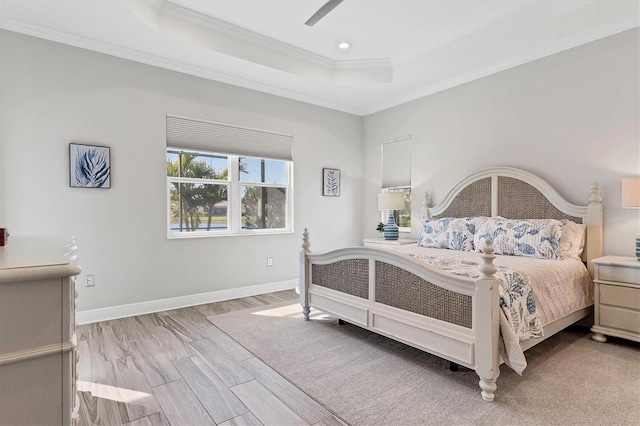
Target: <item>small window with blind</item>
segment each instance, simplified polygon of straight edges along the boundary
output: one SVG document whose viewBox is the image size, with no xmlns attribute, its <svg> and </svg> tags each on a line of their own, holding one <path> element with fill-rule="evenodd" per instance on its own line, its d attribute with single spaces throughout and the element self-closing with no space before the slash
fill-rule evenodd
<svg viewBox="0 0 640 426">
<path fill-rule="evenodd" d="M 394 211 L 395 220 L 400 232 L 411 232 L 411 155 L 410 144 L 411 136 L 406 136 L 383 142 L 382 143 L 382 192 L 400 192 L 404 193 L 405 205 L 403 210 Z M 385 212 L 381 212 L 381 220 L 384 224 L 387 220 Z"/>
<path fill-rule="evenodd" d="M 172 238 L 292 232 L 292 161 L 291 156 L 292 136 L 212 122 L 167 115 L 167 236 Z"/>
</svg>

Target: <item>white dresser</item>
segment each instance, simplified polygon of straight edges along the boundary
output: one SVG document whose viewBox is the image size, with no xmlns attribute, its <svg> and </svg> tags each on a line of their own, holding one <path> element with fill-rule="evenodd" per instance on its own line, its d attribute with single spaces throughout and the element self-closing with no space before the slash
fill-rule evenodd
<svg viewBox="0 0 640 426">
<path fill-rule="evenodd" d="M 595 275 L 594 279 L 595 289 L 594 325 L 591 329 L 594 333 L 592 337 L 594 341 L 606 342 L 606 335 L 620 337 L 640 342 L 640 262 L 636 258 L 616 256 L 605 256 L 593 260 L 595 267 Z"/>
<path fill-rule="evenodd" d="M 74 424 L 78 413 L 78 402 L 76 394 L 76 370 L 75 303 L 76 295 L 74 283 L 75 277 L 82 270 L 77 264 L 78 254 L 75 240 L 50 237 L 21 237 L 11 236 L 6 246 L 0 247 L 0 425 L 63 425 Z"/>
</svg>

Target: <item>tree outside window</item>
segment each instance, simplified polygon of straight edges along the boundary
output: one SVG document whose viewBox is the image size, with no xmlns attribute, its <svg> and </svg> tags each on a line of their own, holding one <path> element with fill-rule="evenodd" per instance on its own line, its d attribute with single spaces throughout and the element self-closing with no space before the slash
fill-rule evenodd
<svg viewBox="0 0 640 426">
<path fill-rule="evenodd" d="M 190 233 L 203 234 L 231 234 L 254 230 L 273 230 L 289 231 L 288 219 L 290 208 L 289 191 L 289 180 L 291 164 L 287 161 L 167 149 L 168 204 L 169 236 L 186 235 Z M 237 173 L 228 173 L 235 169 Z"/>
</svg>

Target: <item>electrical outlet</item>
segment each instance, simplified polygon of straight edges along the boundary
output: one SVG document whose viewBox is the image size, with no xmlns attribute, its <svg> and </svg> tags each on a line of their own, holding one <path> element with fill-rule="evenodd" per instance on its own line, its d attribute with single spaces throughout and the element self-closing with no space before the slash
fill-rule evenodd
<svg viewBox="0 0 640 426">
<path fill-rule="evenodd" d="M 85 287 L 91 287 L 95 286 L 95 275 L 86 275 L 85 278 Z"/>
<path fill-rule="evenodd" d="M 268 257 L 267 260 L 267 266 L 269 267 L 273 266 L 273 259 L 272 257 Z"/>
</svg>

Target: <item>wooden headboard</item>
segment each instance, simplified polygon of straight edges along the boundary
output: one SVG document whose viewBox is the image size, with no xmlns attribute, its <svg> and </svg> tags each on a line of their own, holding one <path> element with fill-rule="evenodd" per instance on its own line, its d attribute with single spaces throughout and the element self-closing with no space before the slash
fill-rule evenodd
<svg viewBox="0 0 640 426">
<path fill-rule="evenodd" d="M 569 203 L 554 187 L 536 175 L 520 169 L 507 167 L 495 167 L 482 170 L 464 178 L 453 187 L 438 205 L 428 208 L 429 200 L 425 200 L 426 216 L 434 218 L 445 217 L 499 216 L 511 219 L 566 219 L 587 225 L 587 238 L 582 259 L 587 262 L 588 268 L 593 277 L 593 267 L 590 261 L 603 255 L 603 209 L 598 182 L 591 183 L 588 199 L 588 205 L 580 206 Z"/>
</svg>

